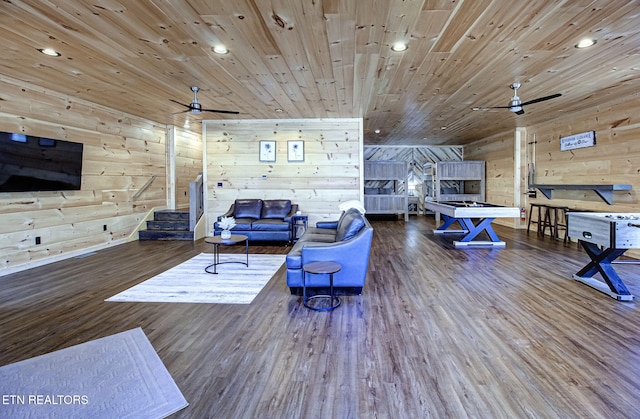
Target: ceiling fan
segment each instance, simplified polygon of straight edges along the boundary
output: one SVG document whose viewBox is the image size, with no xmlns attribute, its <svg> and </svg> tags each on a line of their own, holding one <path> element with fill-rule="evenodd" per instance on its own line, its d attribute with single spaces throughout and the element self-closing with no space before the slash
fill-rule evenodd
<svg viewBox="0 0 640 419">
<path fill-rule="evenodd" d="M 185 104 L 172 99 L 169 100 L 188 108 L 187 110 L 178 113 L 190 112 L 193 114 L 199 114 L 202 112 L 211 112 L 229 114 L 239 114 L 239 112 L 235 111 L 224 110 L 204 109 L 201 105 L 197 98 L 197 94 L 200 89 L 194 86 L 190 88 L 194 94 L 193 101 L 189 104 Z"/>
<path fill-rule="evenodd" d="M 514 113 L 518 115 L 521 115 L 525 113 L 523 108 L 524 106 L 552 99 L 562 96 L 562 94 L 558 93 L 528 101 L 523 103 L 517 95 L 517 90 L 521 85 L 517 82 L 513 83 L 509 87 L 514 90 L 514 95 L 511 99 L 508 106 L 480 107 L 475 107 L 471 109 L 474 110 L 502 109 L 509 109 L 509 111 Z"/>
</svg>

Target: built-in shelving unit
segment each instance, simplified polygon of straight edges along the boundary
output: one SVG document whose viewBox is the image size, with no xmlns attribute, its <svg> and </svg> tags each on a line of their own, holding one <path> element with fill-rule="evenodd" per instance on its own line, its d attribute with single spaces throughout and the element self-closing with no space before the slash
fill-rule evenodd
<svg viewBox="0 0 640 419">
<path fill-rule="evenodd" d="M 425 201 L 465 201 L 484 202 L 485 198 L 485 161 L 442 161 L 444 162 L 428 163 L 423 166 L 424 181 L 423 188 Z"/>
<path fill-rule="evenodd" d="M 408 205 L 408 170 L 406 161 L 365 161 L 364 166 L 364 179 L 365 183 L 364 192 L 364 203 L 367 214 L 404 214 L 405 221 L 408 221 L 409 212 Z"/>
<path fill-rule="evenodd" d="M 612 205 L 613 195 L 613 191 L 622 191 L 631 190 L 632 186 L 629 184 L 591 184 L 587 185 L 573 184 L 533 184 L 528 186 L 534 189 L 538 189 L 547 199 L 552 199 L 552 190 L 592 190 L 600 196 L 607 204 Z"/>
</svg>

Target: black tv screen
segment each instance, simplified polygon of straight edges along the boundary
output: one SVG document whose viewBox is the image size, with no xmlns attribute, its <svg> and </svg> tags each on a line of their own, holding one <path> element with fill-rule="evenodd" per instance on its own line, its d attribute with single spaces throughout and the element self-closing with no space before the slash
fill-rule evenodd
<svg viewBox="0 0 640 419">
<path fill-rule="evenodd" d="M 80 190 L 81 185 L 83 150 L 84 144 L 16 133 L 0 132 L 0 192 L 56 191 L 75 190 Z"/>
</svg>

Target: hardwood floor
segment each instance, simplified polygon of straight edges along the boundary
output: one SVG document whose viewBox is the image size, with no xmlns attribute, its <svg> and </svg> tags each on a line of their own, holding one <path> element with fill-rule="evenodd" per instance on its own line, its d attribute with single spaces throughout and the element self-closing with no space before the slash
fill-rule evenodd
<svg viewBox="0 0 640 419">
<path fill-rule="evenodd" d="M 0 278 L 0 366 L 140 326 L 142 327 L 190 405 L 171 417 L 182 418 L 409 418 L 634 417 L 640 408 L 640 319 L 637 303 L 622 303 L 570 279 L 589 259 L 575 244 L 568 246 L 497 225 L 497 234 L 508 243 L 505 249 L 453 249 L 450 237 L 433 235 L 433 217 L 411 217 L 409 222 L 372 220 L 375 231 L 368 277 L 362 295 L 343 297 L 343 304 L 333 312 L 314 312 L 303 307 L 299 297 L 289 295 L 283 266 L 251 305 L 140 303 L 108 303 L 103 300 L 204 251 L 213 251 L 205 242 L 136 242 Z M 631 292 L 640 295 L 640 265 L 615 265 Z M 250 246 L 250 253 L 287 253 L 287 246 Z"/>
</svg>

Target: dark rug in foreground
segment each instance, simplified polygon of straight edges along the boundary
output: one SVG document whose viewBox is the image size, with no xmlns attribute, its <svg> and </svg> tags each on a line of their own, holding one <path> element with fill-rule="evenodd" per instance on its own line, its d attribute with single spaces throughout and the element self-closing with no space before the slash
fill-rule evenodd
<svg viewBox="0 0 640 419">
<path fill-rule="evenodd" d="M 0 367 L 0 417 L 5 418 L 163 418 L 189 405 L 140 327 L 128 331 L 88 342 L 5 366 Z"/>
</svg>

